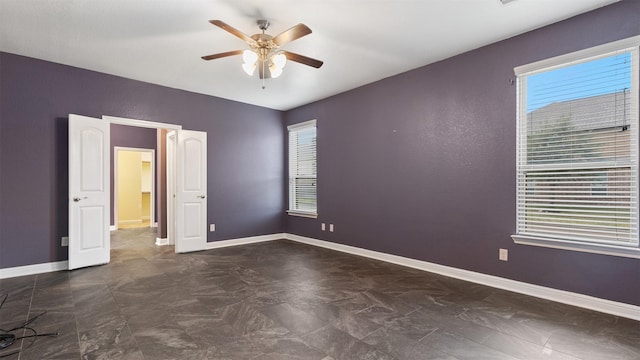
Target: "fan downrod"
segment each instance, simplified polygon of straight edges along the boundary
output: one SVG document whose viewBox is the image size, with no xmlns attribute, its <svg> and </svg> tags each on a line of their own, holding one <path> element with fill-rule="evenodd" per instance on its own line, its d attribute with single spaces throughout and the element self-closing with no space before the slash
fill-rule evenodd
<svg viewBox="0 0 640 360">
<path fill-rule="evenodd" d="M 263 33 L 267 30 L 270 25 L 270 22 L 267 20 L 257 20 L 256 22 L 258 26 L 263 32 Z"/>
</svg>

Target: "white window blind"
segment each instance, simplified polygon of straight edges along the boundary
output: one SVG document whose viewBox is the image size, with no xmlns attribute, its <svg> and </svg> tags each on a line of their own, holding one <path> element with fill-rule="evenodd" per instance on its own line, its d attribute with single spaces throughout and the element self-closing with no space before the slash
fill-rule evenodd
<svg viewBox="0 0 640 360">
<path fill-rule="evenodd" d="M 316 121 L 312 120 L 299 124 L 288 126 L 289 142 L 289 158 L 289 213 L 291 214 L 315 217 L 317 214 L 317 172 L 316 149 Z"/>
<path fill-rule="evenodd" d="M 625 247 L 638 249 L 638 47 L 634 46 L 614 51 L 607 48 L 605 53 L 592 50 L 589 56 L 565 58 L 559 58 L 543 63 L 544 67 L 526 66 L 524 70 L 516 68 L 518 80 L 517 181 L 517 233 L 513 239 L 539 239 L 549 242 L 584 244 L 614 248 Z"/>
</svg>

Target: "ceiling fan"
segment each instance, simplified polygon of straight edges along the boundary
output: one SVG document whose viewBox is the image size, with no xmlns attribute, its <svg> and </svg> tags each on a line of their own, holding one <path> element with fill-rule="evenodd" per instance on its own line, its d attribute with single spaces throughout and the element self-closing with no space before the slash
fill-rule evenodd
<svg viewBox="0 0 640 360">
<path fill-rule="evenodd" d="M 323 64 L 322 61 L 288 51 L 279 49 L 284 45 L 311 33 L 311 29 L 302 23 L 298 24 L 274 37 L 265 33 L 270 24 L 267 20 L 258 20 L 257 24 L 262 33 L 255 34 L 250 36 L 245 34 L 237 29 L 219 20 L 209 20 L 211 24 L 215 25 L 237 37 L 245 41 L 249 46 L 251 50 L 236 50 L 204 56 L 201 58 L 205 60 L 210 60 L 242 54 L 244 62 L 242 66 L 245 71 L 248 75 L 253 75 L 257 67 L 260 79 L 276 78 L 280 76 L 287 60 L 296 62 L 316 68 L 320 68 Z"/>
</svg>

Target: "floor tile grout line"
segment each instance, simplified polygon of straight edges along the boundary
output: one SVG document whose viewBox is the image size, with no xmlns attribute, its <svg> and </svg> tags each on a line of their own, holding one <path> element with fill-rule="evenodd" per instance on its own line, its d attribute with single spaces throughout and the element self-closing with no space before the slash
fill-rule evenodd
<svg viewBox="0 0 640 360">
<path fill-rule="evenodd" d="M 71 296 L 72 301 L 74 310 L 74 319 L 76 330 L 76 335 L 78 340 L 78 344 L 80 355 L 80 359 L 83 359 L 84 354 L 83 354 L 80 335 L 80 328 L 78 323 L 78 319 L 76 307 L 76 300 L 74 294 L 73 287 L 71 286 L 70 279 L 71 272 L 74 270 L 69 270 L 68 273 Z"/>
<path fill-rule="evenodd" d="M 521 360 L 529 360 L 525 358 L 520 358 L 514 355 L 507 353 L 502 350 L 493 348 L 480 342 L 470 339 L 458 334 L 448 333 L 452 335 L 461 337 L 467 341 L 471 342 L 486 348 L 497 352 L 503 355 L 505 355 L 511 358 Z M 440 350 L 450 355 L 455 357 L 455 354 L 453 354 L 445 350 Z"/>
<path fill-rule="evenodd" d="M 547 341 L 546 340 L 544 345 L 540 345 L 536 343 L 520 337 L 515 336 L 500 332 L 497 332 L 500 334 L 504 336 L 512 337 L 518 340 L 526 342 L 540 348 L 545 349 L 552 349 L 548 347 L 547 348 L 546 344 L 548 340 Z M 555 352 L 578 359 L 583 359 L 576 356 L 569 353 L 553 349 Z M 485 344 L 488 339 L 488 338 L 483 341 L 480 344 L 497 351 L 503 352 L 502 350 L 498 349 L 487 344 Z M 522 359 L 525 360 L 527 359 Z"/>
<path fill-rule="evenodd" d="M 32 292 L 30 299 L 29 306 L 27 313 L 27 318 L 26 316 L 25 322 L 29 320 L 30 315 L 33 303 L 33 301 L 35 294 L 37 284 L 37 280 L 39 275 L 35 275 L 34 278 Z M 23 337 L 20 342 L 19 350 L 18 355 L 18 360 L 22 357 L 23 347 L 25 339 Z M 22 331 L 22 336 L 26 335 L 26 331 L 24 328 Z"/>
<path fill-rule="evenodd" d="M 415 342 L 420 343 L 425 339 L 436 332 L 436 331 L 440 330 L 442 331 L 446 331 L 446 329 L 440 328 L 438 327 L 434 329 L 427 334 L 422 337 L 418 340 Z"/>
<path fill-rule="evenodd" d="M 514 335 L 506 332 L 498 327 L 494 327 L 486 325 L 480 324 L 475 325 L 480 326 L 486 328 L 502 335 L 512 337 L 519 340 L 528 342 L 533 344 L 544 348 L 548 342 L 552 335 L 551 333 L 545 340 L 543 344 L 539 344 L 531 341 L 529 339 L 522 336 Z M 466 321 L 458 317 L 471 309 L 465 309 L 463 312 L 455 316 L 457 318 L 461 320 Z M 482 343 L 483 343 L 488 339 L 484 339 Z M 475 342 L 476 340 L 468 339 L 471 340 Z"/>
<path fill-rule="evenodd" d="M 134 341 L 138 350 L 143 357 L 143 359 L 147 359 L 147 357 L 142 350 L 139 343 L 138 344 L 138 340 L 133 331 L 129 325 L 129 321 L 123 316 L 123 318 L 125 321 L 125 325 Z M 121 308 L 120 306 L 115 299 L 115 297 L 113 294 L 109 285 L 105 283 L 106 286 L 109 293 L 114 300 L 118 309 L 119 314 L 122 316 Z"/>
<path fill-rule="evenodd" d="M 74 295 L 73 287 L 71 286 L 70 279 L 70 274 L 72 270 L 68 270 L 67 272 L 67 276 L 69 281 L 69 290 L 71 295 L 71 299 L 73 306 L 74 321 L 76 330 L 76 337 L 78 341 L 79 352 L 80 354 L 80 359 L 84 358 L 83 357 L 81 342 L 80 336 L 76 309 L 76 303 Z"/>
</svg>

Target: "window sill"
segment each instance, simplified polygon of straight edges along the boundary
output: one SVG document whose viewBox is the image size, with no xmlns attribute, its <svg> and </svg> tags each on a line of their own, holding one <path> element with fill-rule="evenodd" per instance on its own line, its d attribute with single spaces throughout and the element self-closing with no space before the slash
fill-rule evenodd
<svg viewBox="0 0 640 360">
<path fill-rule="evenodd" d="M 317 213 L 300 211 L 290 210 L 287 211 L 288 215 L 302 217 L 311 218 L 315 219 L 318 217 Z"/>
<path fill-rule="evenodd" d="M 600 244 L 593 244 L 563 240 L 558 240 L 539 237 L 518 235 L 511 235 L 514 243 L 518 244 L 536 246 L 559 249 L 607 255 L 640 259 L 640 249 L 636 246 L 620 246 Z"/>
</svg>

